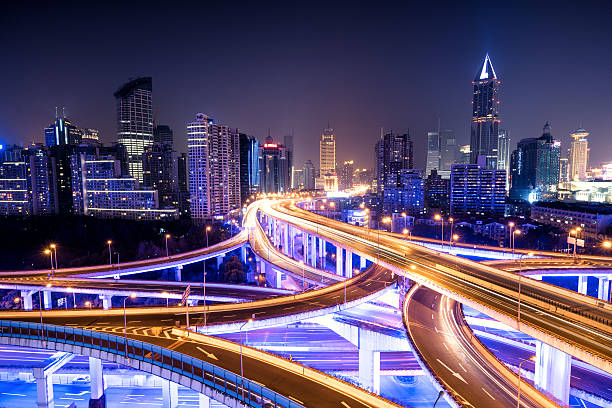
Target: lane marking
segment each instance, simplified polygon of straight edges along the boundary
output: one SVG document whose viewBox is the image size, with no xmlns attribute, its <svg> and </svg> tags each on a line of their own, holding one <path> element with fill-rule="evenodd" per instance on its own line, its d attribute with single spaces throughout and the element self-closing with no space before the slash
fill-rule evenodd
<svg viewBox="0 0 612 408">
<path fill-rule="evenodd" d="M 481 388 L 491 399 L 495 400 L 495 399 L 488 391 L 483 388 Z"/>
<path fill-rule="evenodd" d="M 347 408 L 351 408 L 348 404 L 343 401 L 341 401 L 341 405 L 342 405 Z"/>
</svg>

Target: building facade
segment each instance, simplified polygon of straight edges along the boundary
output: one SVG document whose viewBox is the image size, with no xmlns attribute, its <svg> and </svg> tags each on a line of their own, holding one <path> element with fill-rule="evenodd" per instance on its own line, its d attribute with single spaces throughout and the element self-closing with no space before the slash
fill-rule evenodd
<svg viewBox="0 0 612 408">
<path fill-rule="evenodd" d="M 377 193 L 382 197 L 384 193 L 385 186 L 390 185 L 397 181 L 401 170 L 409 170 L 413 169 L 413 143 L 408 133 L 402 134 L 395 134 L 390 132 L 383 135 L 379 141 L 375 144 L 376 162 Z M 389 182 L 386 181 L 390 178 Z"/>
<path fill-rule="evenodd" d="M 473 83 L 472 115 L 471 136 L 470 142 L 471 152 L 470 162 L 474 164 L 478 163 L 478 156 L 485 156 L 485 166 L 489 169 L 497 169 L 498 151 L 498 142 L 500 121 L 499 114 L 499 93 L 500 83 L 493 68 L 489 55 L 487 54 L 483 63 L 481 70 L 477 73 Z"/>
<path fill-rule="evenodd" d="M 260 148 L 260 191 L 263 193 L 285 193 L 289 191 L 290 187 L 288 173 L 288 159 L 286 155 L 286 151 L 284 145 L 274 142 L 272 138 L 268 136 L 263 144 Z"/>
<path fill-rule="evenodd" d="M 253 136 L 242 133 L 239 134 L 240 158 L 240 189 L 241 203 L 243 204 L 253 195 L 257 194 L 260 189 L 260 171 L 259 167 L 260 163 L 259 158 L 259 154 L 260 146 L 258 140 Z"/>
<path fill-rule="evenodd" d="M 424 201 L 425 207 L 432 210 L 435 209 L 445 214 L 449 213 L 450 207 L 450 178 L 443 178 L 438 174 L 437 170 L 433 170 L 427 177 L 424 182 L 424 190 L 425 194 Z"/>
<path fill-rule="evenodd" d="M 178 208 L 179 204 L 178 199 L 178 159 L 177 154 L 173 149 L 171 143 L 163 143 L 154 142 L 153 144 L 146 147 L 143 154 L 143 187 L 150 189 L 157 190 L 159 203 L 160 207 L 165 208 L 169 207 Z"/>
<path fill-rule="evenodd" d="M 307 160 L 303 166 L 304 189 L 305 190 L 314 190 L 315 188 L 316 170 L 311 160 Z"/>
<path fill-rule="evenodd" d="M 569 177 L 571 181 L 582 181 L 586 180 L 586 173 L 588 165 L 588 160 L 589 150 L 587 137 L 591 134 L 585 130 L 581 128 L 569 134 L 572 138 L 570 147 L 569 164 Z"/>
<path fill-rule="evenodd" d="M 190 210 L 192 218 L 201 221 L 224 217 L 232 211 L 240 207 L 240 160 L 239 137 L 237 129 L 215 123 L 213 119 L 202 113 L 197 113 L 195 121 L 187 124 L 188 148 L 188 172 L 190 199 Z"/>
<path fill-rule="evenodd" d="M 143 171 L 142 166 L 144 149 L 153 143 L 153 121 L 152 98 L 152 77 L 144 77 L 132 80 L 119 88 L 113 95 L 116 99 L 117 115 L 117 132 L 118 142 L 125 147 L 127 154 L 127 165 L 129 174 L 140 182 L 143 182 Z"/>
<path fill-rule="evenodd" d="M 483 166 L 476 164 L 457 164 L 452 167 L 451 173 L 450 190 L 450 211 L 453 216 L 460 217 L 500 217 L 504 215 L 506 194 L 505 185 L 505 171 L 487 169 Z"/>
<path fill-rule="evenodd" d="M 441 155 L 440 154 L 440 137 L 439 132 L 427 132 L 427 150 L 426 161 L 425 176 L 429 175 L 433 169 L 440 170 Z"/>
</svg>

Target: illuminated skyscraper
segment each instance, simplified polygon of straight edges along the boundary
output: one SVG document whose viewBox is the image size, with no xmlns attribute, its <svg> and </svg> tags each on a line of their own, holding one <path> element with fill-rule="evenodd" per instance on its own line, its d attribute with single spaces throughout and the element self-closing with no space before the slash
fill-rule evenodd
<svg viewBox="0 0 612 408">
<path fill-rule="evenodd" d="M 260 162 L 259 157 L 259 141 L 253 136 L 242 133 L 239 134 L 240 156 L 240 180 L 241 202 L 244 204 L 253 195 L 258 193 L 260 185 L 260 173 L 259 166 Z"/>
<path fill-rule="evenodd" d="M 509 191 L 509 183 L 510 161 L 510 139 L 509 134 L 507 130 L 501 129 L 499 132 L 498 144 L 498 148 L 497 169 L 506 171 L 506 190 Z"/>
<path fill-rule="evenodd" d="M 322 134 L 320 140 L 320 159 L 319 176 L 316 180 L 316 188 L 328 191 L 337 191 L 338 187 L 338 177 L 336 171 L 336 144 L 334 130 L 328 126 Z"/>
<path fill-rule="evenodd" d="M 288 191 L 290 186 L 287 167 L 288 163 L 287 151 L 284 145 L 274 142 L 270 135 L 265 139 L 265 143 L 261 146 L 259 155 L 260 165 L 260 188 L 262 193 L 284 193 Z"/>
<path fill-rule="evenodd" d="M 413 169 L 413 143 L 408 133 L 402 134 L 395 134 L 390 132 L 382 136 L 375 146 L 376 158 L 376 170 L 377 192 L 379 196 L 383 196 L 385 186 L 392 185 L 398 178 L 401 170 L 409 170 Z M 386 182 L 388 178 L 391 178 L 390 184 Z"/>
<path fill-rule="evenodd" d="M 441 155 L 440 152 L 440 136 L 438 132 L 427 132 L 427 152 L 426 161 L 425 176 L 429 175 L 433 169 L 440 170 Z"/>
<path fill-rule="evenodd" d="M 311 160 L 308 160 L 304 163 L 303 167 L 304 189 L 307 190 L 315 190 L 315 181 L 316 171 L 314 165 Z"/>
<path fill-rule="evenodd" d="M 486 169 L 497 169 L 499 126 L 500 122 L 499 115 L 499 92 L 500 82 L 497 77 L 488 54 L 487 54 L 481 69 L 477 74 L 473 82 L 472 120 L 470 145 L 471 147 L 471 163 L 476 164 L 479 156 L 485 156 Z"/>
<path fill-rule="evenodd" d="M 45 136 L 45 144 L 50 147 L 61 145 L 75 145 L 81 143 L 82 132 L 77 129 L 69 120 L 64 117 L 59 117 L 44 130 Z"/>
<path fill-rule="evenodd" d="M 586 173 L 588 162 L 588 157 L 589 151 L 587 138 L 590 133 L 585 130 L 580 128 L 570 134 L 574 140 L 571 141 L 569 163 L 570 181 L 582 181 L 586 180 Z"/>
<path fill-rule="evenodd" d="M 127 154 L 127 162 L 129 174 L 140 182 L 143 182 L 143 170 L 142 165 L 143 155 L 145 148 L 153 143 L 152 81 L 152 77 L 145 77 L 132 80 L 121 87 L 118 91 L 114 93 L 117 103 L 117 128 L 118 142 L 125 147 Z"/>
<path fill-rule="evenodd" d="M 214 123 L 213 119 L 202 113 L 197 113 L 195 121 L 187 125 L 188 147 L 188 165 L 191 217 L 197 220 L 205 220 L 217 217 L 223 218 L 231 211 L 240 207 L 240 159 L 239 136 L 237 129 Z"/>
</svg>

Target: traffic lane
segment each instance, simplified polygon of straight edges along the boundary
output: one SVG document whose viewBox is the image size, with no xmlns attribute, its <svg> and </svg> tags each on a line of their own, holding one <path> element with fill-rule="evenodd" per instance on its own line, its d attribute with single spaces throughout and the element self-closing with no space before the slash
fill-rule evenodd
<svg viewBox="0 0 612 408">
<path fill-rule="evenodd" d="M 612 401 L 612 377 L 575 365 L 572 365 L 570 383 L 571 387 L 583 390 L 583 391 L 597 395 L 608 400 Z M 486 337 L 479 337 L 479 340 L 501 360 L 506 363 L 511 365 L 516 366 L 522 361 L 528 358 L 535 353 L 522 347 L 517 346 Z M 533 372 L 535 368 L 533 361 L 525 361 L 521 367 L 526 370 Z"/>
<path fill-rule="evenodd" d="M 445 302 L 446 297 L 424 287 L 420 287 L 414 291 L 406 306 L 408 331 L 413 343 L 423 360 L 452 393 L 453 398 L 461 405 L 469 404 L 478 407 L 517 407 L 515 387 L 498 374 L 471 344 L 464 339 L 464 335 L 457 326 L 451 323 L 456 317 L 454 308 L 458 305 L 453 301 Z M 521 400 L 521 407 L 538 407 L 538 405 L 524 396 Z"/>
<path fill-rule="evenodd" d="M 356 300 L 394 284 L 397 278 L 389 271 L 381 267 L 373 265 L 368 269 L 351 280 L 346 281 L 346 285 L 340 284 L 332 291 L 322 294 L 313 291 L 312 296 L 302 300 L 295 300 L 294 296 L 278 297 L 278 304 L 247 308 L 238 308 L 220 311 L 206 311 L 206 325 L 246 322 L 250 319 L 265 319 L 290 315 L 325 308 L 343 303 L 345 292 L 347 302 Z M 42 310 L 43 323 L 47 324 L 62 325 L 73 327 L 89 327 L 93 326 L 124 327 L 124 318 L 123 314 L 111 315 L 107 314 L 104 310 L 95 309 L 84 313 L 76 313 L 72 310 L 65 311 L 54 311 L 55 316 L 49 316 Z M 182 326 L 186 325 L 187 307 L 169 307 L 127 315 L 127 328 L 144 328 Z M 33 313 L 28 317 L 18 315 L 22 312 L 0 312 L 0 319 L 36 322 L 40 322 L 40 317 L 38 313 Z M 189 308 L 190 326 L 204 325 L 204 313 L 200 307 Z"/>
<path fill-rule="evenodd" d="M 371 408 L 369 405 L 358 400 L 350 395 L 344 394 L 331 388 L 324 384 L 308 379 L 302 375 L 287 371 L 276 366 L 247 356 L 242 356 L 242 371 L 245 378 L 256 382 L 307 407 L 328 408 Z M 241 372 L 241 357 L 240 352 L 234 352 L 221 347 L 206 345 L 188 340 L 156 339 L 152 341 L 148 338 L 141 339 L 136 336 L 129 336 L 137 340 L 148 341 L 160 346 L 194 357 L 215 365 L 219 365 L 228 370 L 240 376 Z"/>
</svg>

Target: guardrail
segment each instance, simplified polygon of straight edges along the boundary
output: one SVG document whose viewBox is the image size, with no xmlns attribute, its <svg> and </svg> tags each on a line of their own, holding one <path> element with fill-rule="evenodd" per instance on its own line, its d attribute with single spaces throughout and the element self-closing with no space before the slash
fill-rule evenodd
<svg viewBox="0 0 612 408">
<path fill-rule="evenodd" d="M 254 408 L 306 408 L 274 391 L 222 368 L 182 353 L 144 342 L 114 335 L 76 328 L 25 322 L 19 322 L 0 320 L 0 337 L 8 337 L 34 340 L 73 345 L 112 353 L 117 355 L 151 364 L 200 382 L 211 388 Z"/>
</svg>

